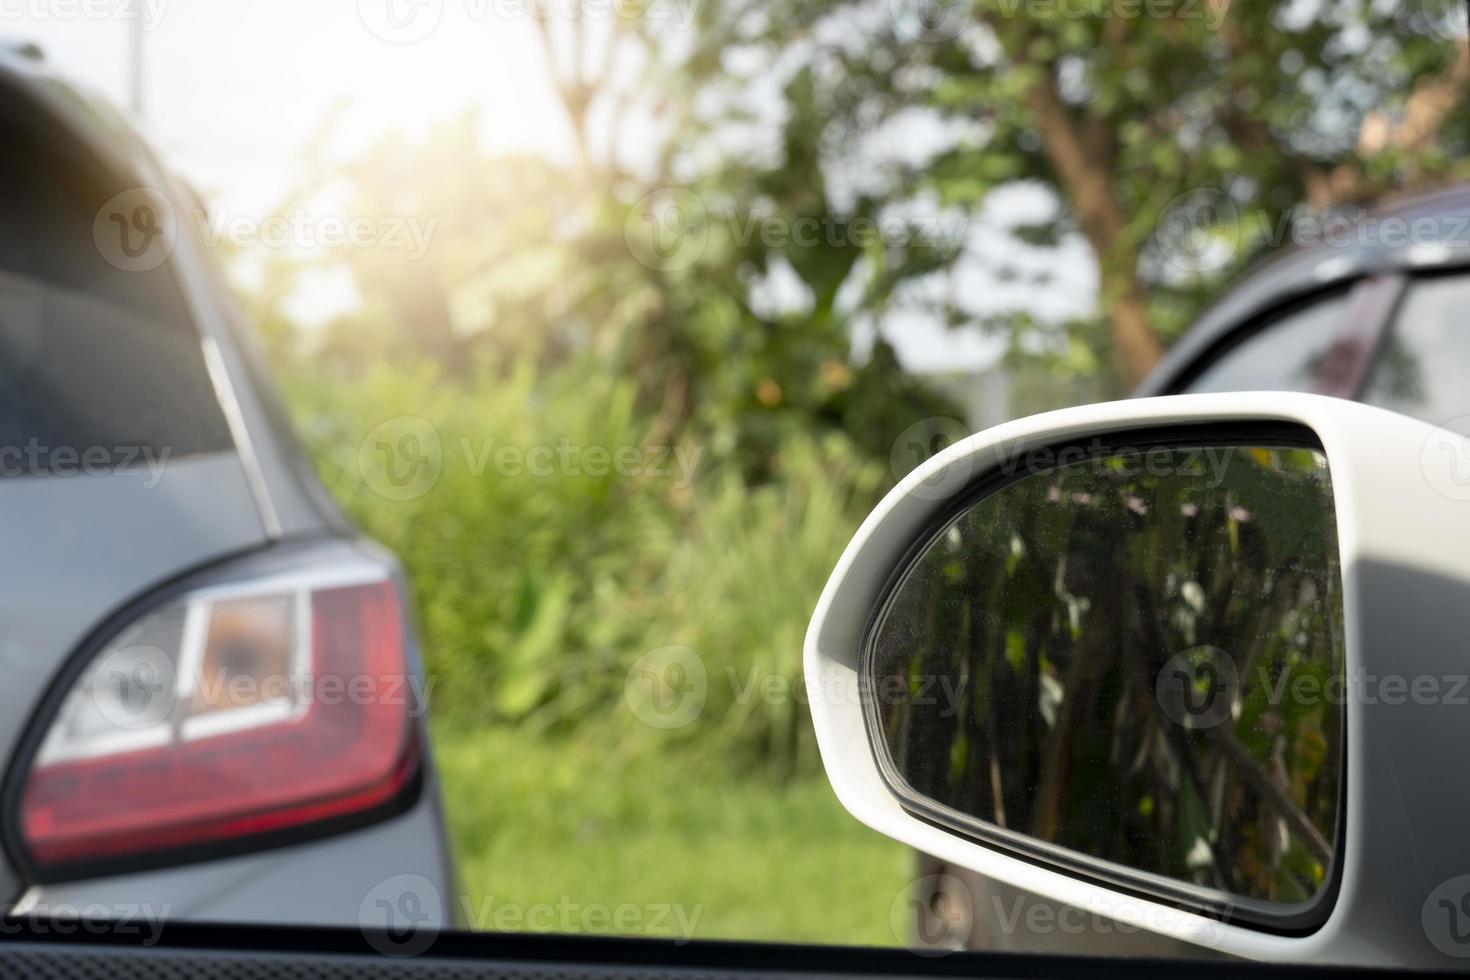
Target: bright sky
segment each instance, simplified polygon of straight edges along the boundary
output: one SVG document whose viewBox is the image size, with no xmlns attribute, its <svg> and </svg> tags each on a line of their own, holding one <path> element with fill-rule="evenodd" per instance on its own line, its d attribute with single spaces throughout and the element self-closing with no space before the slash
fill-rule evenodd
<svg viewBox="0 0 1470 980">
<path fill-rule="evenodd" d="M 296 155 L 335 105 L 345 105 L 345 152 L 393 129 L 413 135 L 474 105 L 483 112 L 486 145 L 495 150 L 528 149 L 564 154 L 567 136 L 545 75 L 532 23 L 511 6 L 429 1 L 424 17 L 432 17 L 434 4 L 443 10 L 437 29 L 413 43 L 391 43 L 374 34 L 367 23 L 388 2 L 411 9 L 415 0 L 145 0 L 145 130 L 171 163 L 212 196 L 246 211 L 271 207 L 289 186 Z M 0 36 L 36 40 L 65 75 L 85 82 L 120 103 L 127 99 L 129 25 L 120 14 L 131 0 L 0 0 Z M 62 16 L 62 11 L 90 10 L 111 14 L 100 18 Z"/>
<path fill-rule="evenodd" d="M 143 5 L 145 105 L 142 127 L 162 156 L 219 207 L 240 214 L 268 215 L 292 186 L 300 153 L 335 106 L 345 107 L 335 151 L 345 158 L 390 130 L 416 134 L 473 106 L 481 113 L 483 142 L 490 151 L 532 150 L 563 159 L 570 155 L 569 133 L 550 86 L 526 0 L 30 0 L 0 0 L 0 39 L 36 41 L 60 72 L 122 104 L 128 100 L 130 3 Z M 919 317 L 887 332 L 910 368 L 936 370 L 981 366 L 995 359 L 996 346 L 976 333 L 954 332 Z M 1068 291 L 1038 290 L 1037 301 L 1061 316 L 1092 303 L 1089 275 Z M 985 307 L 1004 289 L 972 262 L 958 273 L 961 290 Z M 298 312 L 330 311 L 346 302 L 343 283 L 322 280 Z M 683 16 L 683 0 L 663 0 L 669 16 Z M 972 244 L 983 253 L 986 244 L 982 229 L 972 229 Z M 913 132 L 893 140 L 895 146 L 912 145 Z"/>
</svg>

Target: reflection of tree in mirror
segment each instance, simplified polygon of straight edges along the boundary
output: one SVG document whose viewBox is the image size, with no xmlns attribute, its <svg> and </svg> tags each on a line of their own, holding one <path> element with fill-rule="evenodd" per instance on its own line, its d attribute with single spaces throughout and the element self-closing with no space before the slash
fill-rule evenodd
<svg viewBox="0 0 1470 980">
<path fill-rule="evenodd" d="M 964 815 L 1104 859 L 1242 896 L 1279 903 L 1304 903 L 1322 887 L 1330 868 L 1341 773 L 1342 706 L 1329 697 L 1293 698 L 1293 689 L 1327 691 L 1343 671 L 1341 589 L 1331 488 L 1324 457 L 1313 450 L 1286 447 L 1212 447 L 1102 457 L 1019 479 L 979 500 L 937 533 L 897 587 L 877 627 L 870 653 L 877 690 L 907 694 L 877 697 L 877 722 L 897 774 L 914 792 Z"/>
</svg>

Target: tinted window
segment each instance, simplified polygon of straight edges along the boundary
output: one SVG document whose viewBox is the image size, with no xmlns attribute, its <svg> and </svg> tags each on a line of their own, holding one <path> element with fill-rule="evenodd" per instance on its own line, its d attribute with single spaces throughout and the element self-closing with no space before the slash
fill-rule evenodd
<svg viewBox="0 0 1470 980">
<path fill-rule="evenodd" d="M 1102 457 L 1024 477 L 982 497 L 935 535 L 885 605 L 869 650 L 872 720 L 900 792 L 979 824 L 1150 873 L 1267 903 L 1303 904 L 1321 890 L 1330 869 L 1340 786 L 1343 699 L 1334 695 L 1343 672 L 1341 586 L 1330 480 L 1323 455 L 1310 449 L 1254 446 L 1187 448 Z"/>
<path fill-rule="evenodd" d="M 1346 292 L 1321 298 L 1276 318 L 1266 326 L 1215 356 L 1184 387 L 1184 392 L 1199 393 L 1257 390 L 1280 390 L 1309 392 L 1323 388 L 1319 375 L 1345 314 L 1348 301 Z"/>
<path fill-rule="evenodd" d="M 1441 424 L 1470 414 L 1470 323 L 1470 279 L 1458 276 L 1417 281 L 1411 286 L 1379 354 L 1361 399 L 1365 402 Z"/>
<path fill-rule="evenodd" d="M 94 241 L 94 224 L 111 199 L 130 187 L 91 163 L 89 152 L 27 114 L 22 102 L 0 102 L 0 125 L 7 133 L 0 150 L 0 284 L 0 476 L 40 475 L 125 465 L 142 451 L 167 459 L 230 448 L 232 442 L 204 364 L 199 337 L 183 305 L 168 264 L 130 271 L 108 260 Z"/>
</svg>

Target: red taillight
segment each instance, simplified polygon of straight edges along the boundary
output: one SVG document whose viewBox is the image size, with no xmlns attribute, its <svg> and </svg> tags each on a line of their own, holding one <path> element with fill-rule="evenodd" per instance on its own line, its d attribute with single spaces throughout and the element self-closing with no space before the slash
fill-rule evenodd
<svg viewBox="0 0 1470 980">
<path fill-rule="evenodd" d="M 194 594 L 148 615 L 106 647 L 73 686 L 26 776 L 21 801 L 21 832 L 31 859 L 41 869 L 158 855 L 285 830 L 374 810 L 396 799 L 418 771 L 413 691 L 404 650 L 405 635 L 396 586 L 390 579 L 342 584 L 318 575 L 280 578 L 242 588 L 221 587 Z"/>
</svg>

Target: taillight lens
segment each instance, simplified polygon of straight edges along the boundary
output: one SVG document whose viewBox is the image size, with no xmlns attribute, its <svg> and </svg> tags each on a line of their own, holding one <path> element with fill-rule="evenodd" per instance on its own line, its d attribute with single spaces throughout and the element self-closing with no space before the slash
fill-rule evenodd
<svg viewBox="0 0 1470 980">
<path fill-rule="evenodd" d="M 396 584 L 384 568 L 374 567 L 284 576 L 192 592 L 141 617 L 102 649 L 75 682 L 51 724 L 23 782 L 20 833 L 37 872 L 158 856 L 165 860 L 193 849 L 348 817 L 384 806 L 400 796 L 418 771 L 415 702 L 405 651 L 405 633 Z"/>
</svg>

